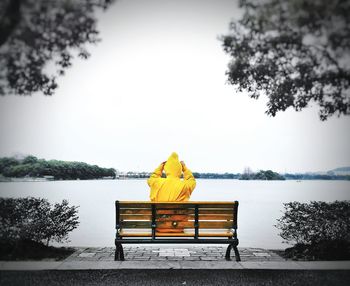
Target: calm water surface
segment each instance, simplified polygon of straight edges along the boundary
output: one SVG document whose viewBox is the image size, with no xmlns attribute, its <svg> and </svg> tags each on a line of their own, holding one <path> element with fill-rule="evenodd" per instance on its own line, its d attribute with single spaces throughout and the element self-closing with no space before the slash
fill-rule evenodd
<svg viewBox="0 0 350 286">
<path fill-rule="evenodd" d="M 213 180 L 197 179 L 197 186 L 192 195 L 191 200 L 216 201 L 239 201 L 238 224 L 238 235 L 241 247 L 258 247 L 274 249 L 287 247 L 278 235 L 278 230 L 274 227 L 277 218 L 282 217 L 283 203 L 292 201 L 307 202 L 312 200 L 329 201 L 350 199 L 350 181 L 250 181 L 228 180 Z M 149 189 L 145 180 L 92 180 L 90 181 L 65 181 L 43 182 L 20 182 L 0 183 L 0 197 L 23 197 L 30 196 L 46 198 L 52 203 L 68 199 L 71 205 L 79 205 L 79 214 L 80 226 L 70 234 L 70 242 L 64 245 L 79 246 L 113 246 L 115 233 L 114 227 L 115 221 L 114 200 L 148 200 Z"/>
</svg>

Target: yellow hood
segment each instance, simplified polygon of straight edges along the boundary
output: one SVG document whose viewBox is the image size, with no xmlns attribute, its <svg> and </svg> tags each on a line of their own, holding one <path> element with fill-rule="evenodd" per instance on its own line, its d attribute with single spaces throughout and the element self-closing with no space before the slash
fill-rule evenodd
<svg viewBox="0 0 350 286">
<path fill-rule="evenodd" d="M 176 177 L 180 178 L 182 173 L 182 166 L 178 158 L 178 154 L 174 152 L 173 152 L 168 159 L 164 167 L 164 171 L 165 171 L 167 177 L 169 176 Z"/>
</svg>

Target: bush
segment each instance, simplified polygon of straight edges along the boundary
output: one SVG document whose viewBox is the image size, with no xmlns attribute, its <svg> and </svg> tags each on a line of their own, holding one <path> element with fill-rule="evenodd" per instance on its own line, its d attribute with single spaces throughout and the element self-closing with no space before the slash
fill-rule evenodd
<svg viewBox="0 0 350 286">
<path fill-rule="evenodd" d="M 312 244 L 296 244 L 295 246 L 285 249 L 283 256 L 286 258 L 291 258 L 295 260 L 350 260 L 350 243 L 343 240 L 336 241 L 335 239 L 331 241 L 322 241 L 318 243 Z"/>
<path fill-rule="evenodd" d="M 35 242 L 31 240 L 20 240 L 15 242 L 4 242 L 0 241 L 0 260 L 5 260 L 9 261 L 14 260 L 38 260 L 47 259 L 62 260 L 66 258 L 76 251 L 74 248 L 70 248 L 62 247 L 59 248 L 51 246 L 46 246 L 42 243 Z"/>
<path fill-rule="evenodd" d="M 76 206 L 69 206 L 67 200 L 63 200 L 61 204 L 57 203 L 52 206 L 46 199 L 29 197 L 27 198 L 0 198 L 0 238 L 1 242 L 11 242 L 28 240 L 41 243 L 48 245 L 50 241 L 62 242 L 68 240 L 68 233 L 76 228 L 79 225 Z"/>
<path fill-rule="evenodd" d="M 290 202 L 284 204 L 284 214 L 278 221 L 276 227 L 281 230 L 279 235 L 286 241 L 290 243 L 297 243 L 294 247 L 285 250 L 286 255 L 290 257 L 314 259 L 320 258 L 339 259 L 344 259 L 350 256 L 350 201 L 337 201 L 330 203 L 315 201 L 308 203 Z"/>
<path fill-rule="evenodd" d="M 337 201 L 330 203 L 313 201 L 309 203 L 290 202 L 284 204 L 285 211 L 283 216 L 278 221 L 276 227 L 281 230 L 280 236 L 287 241 L 305 244 L 318 243 L 316 242 L 331 240 L 341 240 L 350 241 L 350 201 Z"/>
</svg>

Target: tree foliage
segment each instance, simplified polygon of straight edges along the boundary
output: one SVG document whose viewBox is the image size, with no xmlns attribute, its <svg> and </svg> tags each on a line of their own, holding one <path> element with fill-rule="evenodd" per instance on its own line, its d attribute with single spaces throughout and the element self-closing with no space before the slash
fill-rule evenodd
<svg viewBox="0 0 350 286">
<path fill-rule="evenodd" d="M 0 158 L 0 174 L 6 177 L 37 177 L 52 176 L 56 179 L 96 179 L 106 177 L 116 178 L 116 170 L 113 168 L 102 168 L 96 165 L 92 165 L 82 162 L 73 162 L 54 160 L 47 161 L 43 159 L 38 159 L 34 156 L 28 156 L 23 159 L 17 159 L 9 157 Z"/>
<path fill-rule="evenodd" d="M 89 55 L 85 45 L 99 41 L 95 13 L 96 9 L 106 9 L 115 0 L 0 0 L 0 95 L 14 94 L 27 95 L 40 91 L 50 96 L 57 87 L 56 76 L 64 74 L 64 70 L 71 66 L 74 53 L 85 60 Z M 46 65 L 53 61 L 58 68 L 53 74 L 45 70 Z"/>
<path fill-rule="evenodd" d="M 350 244 L 350 201 L 337 201 L 330 203 L 318 201 L 313 201 L 309 203 L 291 202 L 284 204 L 284 214 L 278 221 L 276 227 L 281 230 L 280 235 L 285 241 L 300 244 L 315 244 L 327 241 L 344 241 Z"/>
<path fill-rule="evenodd" d="M 241 180 L 285 180 L 285 178 L 281 175 L 277 173 L 270 170 L 265 170 L 267 171 L 261 170 L 258 172 L 257 173 L 253 172 L 248 168 L 250 171 L 247 172 L 246 169 L 244 173 L 238 178 Z"/>
<path fill-rule="evenodd" d="M 329 1 L 325 0 L 240 0 L 240 7 L 244 9 L 244 14 L 241 20 L 230 22 L 230 33 L 221 37 L 224 51 L 232 57 L 227 73 L 229 83 L 236 86 L 239 91 L 247 91 L 250 97 L 257 99 L 262 93 L 268 97 L 267 110 L 268 115 L 275 116 L 278 111 L 285 111 L 289 106 L 298 111 L 308 106 L 310 102 L 318 104 L 320 120 L 324 120 L 333 115 L 350 115 L 350 65 L 349 61 L 350 47 L 350 1 L 344 0 Z"/>
<path fill-rule="evenodd" d="M 10 242 L 22 240 L 29 240 L 42 243 L 45 242 L 47 246 L 50 241 L 62 242 L 68 240 L 68 234 L 79 225 L 77 213 L 77 206 L 69 206 L 68 201 L 65 200 L 52 206 L 46 199 L 29 197 L 27 198 L 0 198 L 0 240 L 3 242 Z"/>
</svg>

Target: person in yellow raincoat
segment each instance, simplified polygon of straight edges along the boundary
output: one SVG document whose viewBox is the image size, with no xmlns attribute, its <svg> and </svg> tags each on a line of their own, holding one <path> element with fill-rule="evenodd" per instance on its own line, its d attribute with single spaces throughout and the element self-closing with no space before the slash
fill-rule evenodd
<svg viewBox="0 0 350 286">
<path fill-rule="evenodd" d="M 152 202 L 177 202 L 188 201 L 196 185 L 195 179 L 191 171 L 187 167 L 183 161 L 179 161 L 177 153 L 173 152 L 170 156 L 167 161 L 160 164 L 155 170 L 147 181 L 147 182 L 150 187 L 150 198 Z M 175 232 L 182 232 L 184 229 L 157 229 L 158 233 L 164 231 L 166 232 L 170 231 Z M 164 169 L 167 178 L 162 178 L 162 173 Z M 180 178 L 183 172 L 183 179 Z"/>
<path fill-rule="evenodd" d="M 183 161 L 179 161 L 177 153 L 173 152 L 170 156 L 167 161 L 160 164 L 155 170 L 150 177 L 147 182 L 151 189 L 150 192 L 150 198 L 152 202 L 161 202 L 176 201 L 174 202 L 188 201 L 196 185 L 195 179 L 191 171 L 187 167 Z M 162 178 L 162 173 L 164 169 L 167 178 Z M 180 179 L 181 175 L 183 171 L 183 180 Z"/>
</svg>

